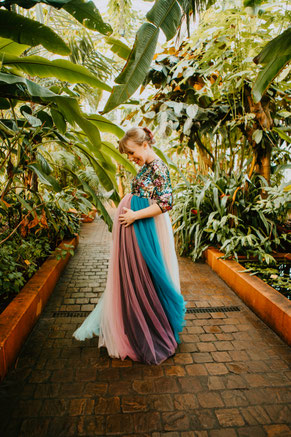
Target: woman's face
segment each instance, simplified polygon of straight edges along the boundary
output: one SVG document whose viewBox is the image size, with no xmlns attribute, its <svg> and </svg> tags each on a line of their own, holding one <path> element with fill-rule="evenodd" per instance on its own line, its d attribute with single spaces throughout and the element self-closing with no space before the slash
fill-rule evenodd
<svg viewBox="0 0 291 437">
<path fill-rule="evenodd" d="M 140 166 L 143 166 L 146 162 L 146 161 L 148 154 L 148 147 L 149 147 L 146 141 L 145 141 L 140 145 L 131 140 L 128 140 L 126 144 L 127 151 L 126 153 L 129 160 L 134 162 Z"/>
</svg>

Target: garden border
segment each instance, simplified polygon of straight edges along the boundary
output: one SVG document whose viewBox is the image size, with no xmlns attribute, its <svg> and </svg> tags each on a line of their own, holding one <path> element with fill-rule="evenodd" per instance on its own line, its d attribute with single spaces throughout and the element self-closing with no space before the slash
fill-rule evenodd
<svg viewBox="0 0 291 437">
<path fill-rule="evenodd" d="M 235 292 L 244 302 L 248 306 L 269 326 L 289 345 L 291 345 L 291 302 L 277 291 L 259 278 L 254 276 L 247 275 L 242 272 L 245 268 L 240 264 L 233 260 L 220 259 L 224 254 L 215 248 L 211 247 L 205 250 L 204 254 L 206 261 L 210 266 Z M 291 254 L 277 254 L 276 257 L 283 257 L 289 260 L 291 259 Z"/>
<path fill-rule="evenodd" d="M 7 307 L 0 316 L 0 381 L 2 381 L 9 369 L 15 361 L 22 346 L 39 317 L 51 294 L 63 270 L 71 257 L 70 253 L 67 253 L 66 257 L 56 260 L 56 251 L 59 249 L 65 249 L 65 244 L 73 245 L 75 249 L 79 241 L 79 236 L 71 238 L 63 240 L 55 250 L 40 267 L 36 273 L 32 276 L 19 293 Z"/>
</svg>

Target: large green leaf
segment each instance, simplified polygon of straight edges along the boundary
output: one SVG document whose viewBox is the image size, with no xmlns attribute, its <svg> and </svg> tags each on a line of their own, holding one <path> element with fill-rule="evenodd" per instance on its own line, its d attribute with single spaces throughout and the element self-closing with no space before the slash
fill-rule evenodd
<svg viewBox="0 0 291 437">
<path fill-rule="evenodd" d="M 40 182 L 41 182 L 46 185 L 50 186 L 57 192 L 61 191 L 61 187 L 56 179 L 52 176 L 45 173 L 41 167 L 41 165 L 37 163 L 33 164 L 29 164 L 27 167 L 35 172 L 39 178 Z"/>
<path fill-rule="evenodd" d="M 207 7 L 211 2 L 204 0 L 156 0 L 154 5 L 147 15 L 148 20 L 152 23 L 144 23 L 140 28 L 137 33 L 134 45 L 125 65 L 121 73 L 114 81 L 120 85 L 114 87 L 104 109 L 104 113 L 110 111 L 122 103 L 126 102 L 130 96 L 134 93 L 145 78 L 150 66 L 155 50 L 159 33 L 159 29 L 162 29 L 168 40 L 172 38 L 177 31 L 181 21 L 182 16 L 180 6 L 187 16 L 193 9 L 193 16 L 195 16 L 197 11 L 197 6 L 202 4 Z"/>
<path fill-rule="evenodd" d="M 122 138 L 124 135 L 124 130 L 115 124 L 111 121 L 100 115 L 94 114 L 95 115 L 91 115 L 87 116 L 87 119 L 94 123 L 98 128 L 100 131 L 104 132 L 108 132 L 112 133 L 118 137 L 118 138 Z"/>
<path fill-rule="evenodd" d="M 130 80 L 134 83 L 139 81 L 136 76 L 140 77 L 145 75 L 148 71 L 149 66 L 153 57 L 159 33 L 159 29 L 151 23 L 144 23 L 138 31 L 136 37 L 135 43 L 125 66 L 122 71 L 119 75 L 115 80 L 116 83 L 121 84 L 128 84 L 129 80 Z"/>
<path fill-rule="evenodd" d="M 114 185 L 116 182 L 115 176 L 116 172 L 116 166 L 112 161 L 111 157 L 107 154 L 107 155 L 103 153 L 103 150 L 94 148 L 88 140 L 83 132 L 75 132 L 75 136 L 79 139 L 90 153 L 98 162 L 107 172 L 110 176 L 113 183 Z"/>
<path fill-rule="evenodd" d="M 101 140 L 100 133 L 97 127 L 93 123 L 86 119 L 86 115 L 84 115 L 80 109 L 76 100 L 75 99 L 71 99 L 67 101 L 62 98 L 62 96 L 58 96 L 54 99 L 62 113 L 64 114 L 66 119 L 72 124 L 77 123 L 79 126 L 87 136 L 91 143 L 94 149 L 98 150 L 101 146 Z"/>
<path fill-rule="evenodd" d="M 259 73 L 253 86 L 252 91 L 254 98 L 254 102 L 256 103 L 260 101 L 263 95 L 272 82 L 284 67 L 291 59 L 291 53 L 290 55 L 280 56 L 274 59 L 267 64 Z"/>
<path fill-rule="evenodd" d="M 173 170 L 178 172 L 181 178 L 182 179 L 183 179 L 187 186 L 190 186 L 189 182 L 187 180 L 183 174 L 180 170 L 169 157 L 162 152 L 158 147 L 154 146 L 153 147 L 153 148 L 156 154 Z"/>
<path fill-rule="evenodd" d="M 102 141 L 101 153 L 102 152 L 103 152 L 107 155 L 111 156 L 116 161 L 124 166 L 125 169 L 134 175 L 137 173 L 135 167 L 125 158 L 122 155 L 114 146 L 114 145 L 107 141 Z"/>
<path fill-rule="evenodd" d="M 283 33 L 267 43 L 259 54 L 254 59 L 254 63 L 261 64 L 265 67 L 260 71 L 252 89 L 254 100 L 256 103 L 261 100 L 262 96 L 271 83 L 284 67 L 291 59 L 291 28 L 287 28 Z"/>
<path fill-rule="evenodd" d="M 112 29 L 110 25 L 104 22 L 100 14 L 93 1 L 83 0 L 13 0 L 6 0 L 2 1 L 0 0 L 0 6 L 3 6 L 9 8 L 11 5 L 16 4 L 24 8 L 29 9 L 40 3 L 43 3 L 54 7 L 58 9 L 63 8 L 69 13 L 78 21 L 86 27 L 92 30 L 96 30 L 105 35 L 108 35 L 112 33 Z"/>
<path fill-rule="evenodd" d="M 55 77 L 63 81 L 66 81 L 72 83 L 85 83 L 90 85 L 107 91 L 111 91 L 111 87 L 101 81 L 92 73 L 86 68 L 80 65 L 75 64 L 67 60 L 61 59 L 51 61 L 45 58 L 38 56 L 19 57 L 7 54 L 4 54 L 2 61 L 3 65 L 8 66 L 12 66 L 23 71 L 31 76 L 46 77 Z"/>
<path fill-rule="evenodd" d="M 120 57 L 126 60 L 127 60 L 128 57 L 131 51 L 131 49 L 125 44 L 119 40 L 115 38 L 111 37 L 108 37 L 104 39 L 107 43 L 111 45 L 111 46 L 110 50 L 114 53 L 115 53 Z"/>
<path fill-rule="evenodd" d="M 176 0 L 157 0 L 151 10 L 146 15 L 147 19 L 157 27 L 162 29 L 168 41 L 173 38 L 177 31 L 181 18 L 181 11 L 179 6 Z"/>
<path fill-rule="evenodd" d="M 68 122 L 74 125 L 76 122 L 87 136 L 95 150 L 99 149 L 101 145 L 101 138 L 98 128 L 86 118 L 81 111 L 76 100 L 74 98 L 65 96 L 60 96 L 45 88 L 25 78 L 20 77 L 0 72 L 0 97 L 14 99 L 18 99 L 26 101 L 33 101 L 40 104 L 55 103 L 63 114 Z"/>
<path fill-rule="evenodd" d="M 25 44 L 33 47 L 41 44 L 48 50 L 54 53 L 57 53 L 61 55 L 67 55 L 70 53 L 70 49 L 60 37 L 50 28 L 36 21 L 6 10 L 0 9 L 0 36 L 4 38 L 8 38 L 20 44 Z"/>
<path fill-rule="evenodd" d="M 254 63 L 259 64 L 265 65 L 274 60 L 274 56 L 280 56 L 291 55 L 291 27 L 290 27 L 284 31 L 284 32 L 273 39 L 266 44 L 258 55 L 254 59 Z"/>
<path fill-rule="evenodd" d="M 111 218 L 106 209 L 102 203 L 102 202 L 91 187 L 90 187 L 88 183 L 81 178 L 80 178 L 78 174 L 74 174 L 78 179 L 82 185 L 85 192 L 92 196 L 92 202 L 97 209 L 101 217 L 108 226 L 110 232 L 111 232 L 113 223 Z"/>
<path fill-rule="evenodd" d="M 274 131 L 284 140 L 289 143 L 291 143 L 291 138 L 282 128 L 274 127 L 273 127 L 272 131 Z"/>
<path fill-rule="evenodd" d="M 70 13 L 73 17 L 89 29 L 97 31 L 105 35 L 109 35 L 112 33 L 112 29 L 110 25 L 104 22 L 100 14 L 93 1 L 81 0 L 71 0 L 70 2 L 66 3 L 63 7 L 66 11 Z"/>
<path fill-rule="evenodd" d="M 51 108 L 51 115 L 54 122 L 54 123 L 59 131 L 64 134 L 66 131 L 66 121 L 64 116 L 60 112 L 53 108 Z"/>
<path fill-rule="evenodd" d="M 71 1 L 72 0 L 0 0 L 0 5 L 9 9 L 12 5 L 16 4 L 26 9 L 29 9 L 35 6 L 40 3 L 44 3 L 50 6 L 57 7 L 55 8 L 60 8 Z"/>
<path fill-rule="evenodd" d="M 3 53 L 14 54 L 12 55 L 18 56 L 22 54 L 26 49 L 30 47 L 29 45 L 19 44 L 9 39 L 0 37 L 0 52 Z"/>
<path fill-rule="evenodd" d="M 102 165 L 94 155 L 94 153 L 92 156 L 92 151 L 89 150 L 85 143 L 77 143 L 73 144 L 82 151 L 86 155 L 95 171 L 98 178 L 102 186 L 108 191 L 113 190 L 111 189 L 117 188 L 117 184 L 115 180 L 112 180 L 112 176 Z"/>
<path fill-rule="evenodd" d="M 144 23 L 137 33 L 135 43 L 126 65 L 121 73 L 116 80 L 117 83 L 122 84 L 121 86 L 115 86 L 108 100 L 104 109 L 104 112 L 108 112 L 127 100 L 136 90 L 144 79 L 149 69 L 155 50 L 159 33 L 159 29 L 149 23 Z"/>
<path fill-rule="evenodd" d="M 20 100 L 29 101 L 41 102 L 41 99 L 52 99 L 53 102 L 55 97 L 62 97 L 65 101 L 73 98 L 59 96 L 48 89 L 39 85 L 28 79 L 10 74 L 0 72 L 0 96 L 15 99 L 19 96 Z M 21 83 L 21 87 L 17 86 Z M 15 94 L 11 94 L 13 91 Z M 28 99 L 31 98 L 32 100 Z"/>
</svg>

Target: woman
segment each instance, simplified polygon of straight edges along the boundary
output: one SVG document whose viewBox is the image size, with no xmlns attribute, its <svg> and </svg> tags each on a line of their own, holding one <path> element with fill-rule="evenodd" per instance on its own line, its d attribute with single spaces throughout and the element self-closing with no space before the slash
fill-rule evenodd
<svg viewBox="0 0 291 437">
<path fill-rule="evenodd" d="M 142 167 L 132 182 L 132 193 L 125 196 L 120 203 L 116 213 L 113 228 L 113 239 L 106 288 L 97 305 L 73 335 L 78 340 L 92 338 L 94 334 L 99 336 L 99 347 L 105 346 L 110 356 L 124 359 L 128 357 L 135 361 L 151 364 L 159 364 L 175 353 L 179 336 L 184 326 L 185 302 L 180 292 L 178 264 L 175 252 L 172 229 L 168 212 L 172 207 L 172 191 L 168 168 L 152 149 L 153 135 L 148 128 L 131 128 L 119 143 L 119 152 L 127 154 L 128 158 Z"/>
</svg>

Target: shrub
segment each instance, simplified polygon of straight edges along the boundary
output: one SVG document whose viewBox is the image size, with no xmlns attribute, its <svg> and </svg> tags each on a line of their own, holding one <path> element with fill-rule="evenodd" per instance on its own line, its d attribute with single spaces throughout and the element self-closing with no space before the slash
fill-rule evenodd
<svg viewBox="0 0 291 437">
<path fill-rule="evenodd" d="M 236 176 L 215 173 L 206 177 L 200 175 L 194 185 L 179 184 L 176 188 L 176 199 L 172 214 L 175 235 L 180 254 L 190 256 L 194 261 L 200 258 L 204 250 L 211 245 L 217 247 L 225 254 L 225 258 L 233 257 L 237 259 L 238 255 L 255 256 L 262 262 L 270 263 L 275 261 L 271 254 L 272 251 L 286 251 L 290 234 L 278 232 L 278 227 L 283 224 L 286 217 L 291 195 L 290 190 L 282 185 L 278 187 L 268 187 L 265 180 L 259 176 L 254 176 L 250 181 L 246 175 Z"/>
</svg>

